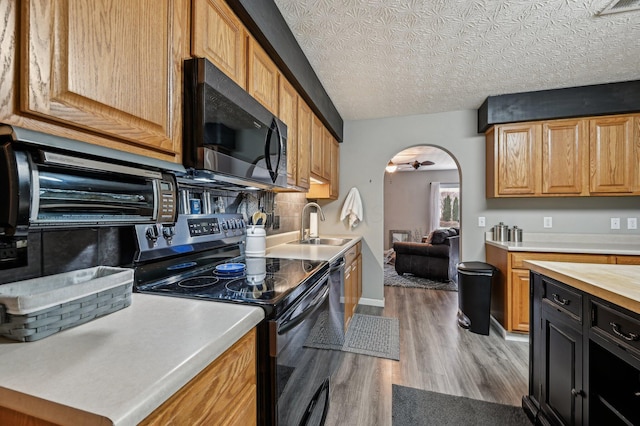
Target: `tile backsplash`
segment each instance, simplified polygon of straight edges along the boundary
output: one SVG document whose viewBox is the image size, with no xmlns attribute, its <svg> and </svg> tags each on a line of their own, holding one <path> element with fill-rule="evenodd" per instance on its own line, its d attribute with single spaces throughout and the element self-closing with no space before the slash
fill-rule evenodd
<svg viewBox="0 0 640 426">
<path fill-rule="evenodd" d="M 307 202 L 306 195 L 305 193 L 278 193 L 275 198 L 275 204 L 274 215 L 279 216 L 280 226 L 278 230 L 270 229 L 267 230 L 267 235 L 272 235 L 299 230 L 300 226 L 300 216 L 302 209 Z"/>
</svg>

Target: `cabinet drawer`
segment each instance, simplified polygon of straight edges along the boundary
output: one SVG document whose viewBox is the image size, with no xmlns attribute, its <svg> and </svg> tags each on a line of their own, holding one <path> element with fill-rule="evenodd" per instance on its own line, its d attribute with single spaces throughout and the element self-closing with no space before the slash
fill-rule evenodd
<svg viewBox="0 0 640 426">
<path fill-rule="evenodd" d="M 349 264 L 354 261 L 357 256 L 359 252 L 358 247 L 359 249 L 358 244 L 357 244 L 352 247 L 344 254 L 346 263 Z"/>
<path fill-rule="evenodd" d="M 593 300 L 591 305 L 592 313 L 592 322 L 591 327 L 599 331 L 611 339 L 617 344 L 621 344 L 628 348 L 632 348 L 636 353 L 636 355 L 640 355 L 640 320 L 631 317 L 608 307 Z"/>
<path fill-rule="evenodd" d="M 581 320 L 582 318 L 582 295 L 572 290 L 565 286 L 545 278 L 543 278 L 544 292 L 543 300 L 553 306 L 569 313 Z"/>
<path fill-rule="evenodd" d="M 563 253 L 549 253 L 527 252 L 522 252 L 518 253 L 511 253 L 511 268 L 526 268 L 523 263 L 525 260 L 544 261 L 572 262 L 577 263 L 592 263 L 603 264 L 610 263 L 610 257 L 606 255 L 583 254 Z"/>
</svg>

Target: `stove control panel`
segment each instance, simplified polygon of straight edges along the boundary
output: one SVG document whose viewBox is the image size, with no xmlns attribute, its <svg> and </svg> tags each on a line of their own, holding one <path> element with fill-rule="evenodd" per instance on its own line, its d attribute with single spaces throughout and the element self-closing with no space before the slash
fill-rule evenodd
<svg viewBox="0 0 640 426">
<path fill-rule="evenodd" d="M 201 214 L 191 215 L 180 214 L 175 224 L 171 226 L 165 225 L 135 225 L 138 247 L 138 251 L 136 255 L 136 261 L 173 255 L 183 249 L 193 250 L 193 245 L 200 247 L 207 244 L 218 244 L 222 242 L 226 244 L 235 244 L 243 242 L 246 236 L 246 223 L 240 214 L 215 214 L 205 215 Z"/>
<path fill-rule="evenodd" d="M 220 232 L 220 224 L 218 218 L 214 218 L 198 219 L 187 219 L 189 234 L 193 237 L 197 236 L 219 234 Z"/>
</svg>

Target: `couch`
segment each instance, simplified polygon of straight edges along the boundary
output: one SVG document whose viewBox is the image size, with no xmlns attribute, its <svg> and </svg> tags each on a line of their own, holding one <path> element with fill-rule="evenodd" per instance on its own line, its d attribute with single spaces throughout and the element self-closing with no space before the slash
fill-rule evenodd
<svg viewBox="0 0 640 426">
<path fill-rule="evenodd" d="M 393 246 L 395 253 L 395 269 L 398 274 L 410 273 L 416 276 L 439 281 L 454 281 L 457 285 L 457 265 L 459 261 L 459 232 L 457 228 L 436 229 L 427 238 L 423 238 L 423 242 L 395 242 Z"/>
</svg>

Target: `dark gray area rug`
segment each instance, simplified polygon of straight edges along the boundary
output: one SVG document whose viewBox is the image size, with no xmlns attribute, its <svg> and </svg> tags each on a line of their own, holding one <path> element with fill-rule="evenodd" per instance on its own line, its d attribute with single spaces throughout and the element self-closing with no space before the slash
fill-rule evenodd
<svg viewBox="0 0 640 426">
<path fill-rule="evenodd" d="M 531 423 L 521 407 L 476 400 L 469 398 L 427 391 L 393 384 L 392 389 L 392 426 L 440 426 L 445 425 L 466 426 L 530 426 Z"/>
<path fill-rule="evenodd" d="M 399 320 L 395 318 L 359 314 L 355 313 L 349 324 L 346 334 L 343 334 L 330 318 L 329 313 L 323 312 L 319 317 L 305 342 L 304 346 L 321 349 L 339 350 L 343 351 L 395 360 L 399 360 L 400 347 L 399 342 Z"/>
<path fill-rule="evenodd" d="M 397 274 L 394 265 L 384 263 L 384 285 L 393 286 L 430 289 L 450 291 L 457 291 L 457 285 L 451 281 L 442 282 L 416 276 L 406 273 L 402 276 Z"/>
</svg>

